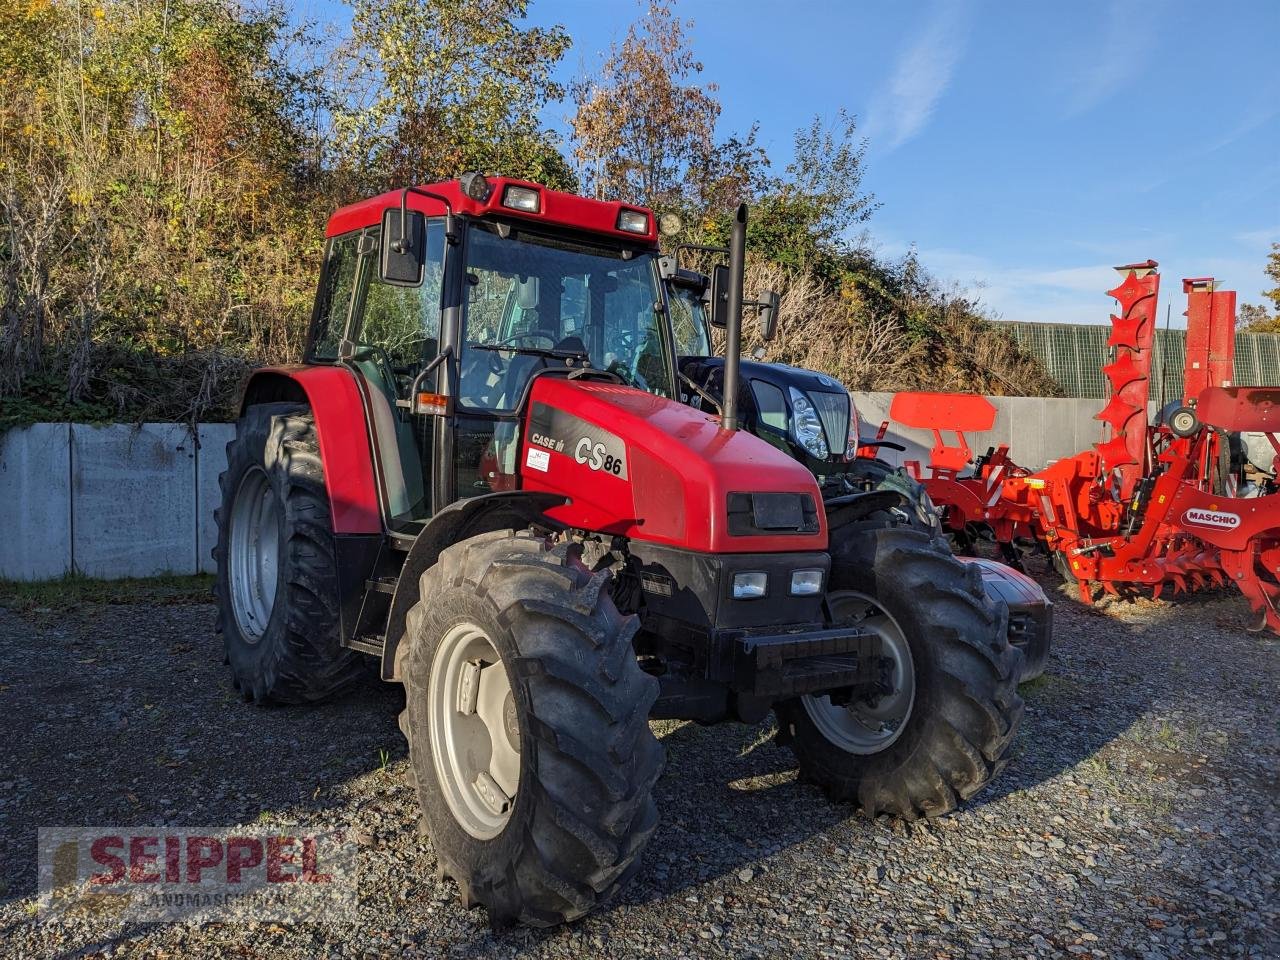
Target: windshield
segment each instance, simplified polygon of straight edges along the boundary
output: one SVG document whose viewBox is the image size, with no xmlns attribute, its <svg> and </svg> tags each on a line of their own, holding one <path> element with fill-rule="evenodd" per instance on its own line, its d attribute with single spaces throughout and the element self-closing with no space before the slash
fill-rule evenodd
<svg viewBox="0 0 1280 960">
<path fill-rule="evenodd" d="M 504 240 L 490 225 L 478 224 L 468 231 L 466 258 L 466 288 L 459 402 L 466 408 L 506 413 L 517 408 L 532 373 L 549 366 L 564 366 L 565 358 L 588 357 L 593 368 L 614 372 L 630 385 L 663 396 L 673 396 L 673 373 L 665 349 L 654 256 L 640 253 L 624 260 L 619 251 L 573 244 L 514 231 Z"/>
</svg>

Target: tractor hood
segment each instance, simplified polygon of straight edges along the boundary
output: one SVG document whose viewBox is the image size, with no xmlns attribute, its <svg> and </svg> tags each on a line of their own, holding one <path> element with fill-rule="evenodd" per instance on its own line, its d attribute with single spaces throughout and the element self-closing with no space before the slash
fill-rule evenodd
<svg viewBox="0 0 1280 960">
<path fill-rule="evenodd" d="M 731 553 L 826 550 L 827 534 L 820 493 L 811 473 L 790 457 L 746 431 L 721 431 L 718 417 L 623 385 L 543 376 L 534 382 L 521 441 L 519 467 L 524 489 L 562 494 L 572 501 L 549 515 L 571 526 L 702 552 Z"/>
</svg>

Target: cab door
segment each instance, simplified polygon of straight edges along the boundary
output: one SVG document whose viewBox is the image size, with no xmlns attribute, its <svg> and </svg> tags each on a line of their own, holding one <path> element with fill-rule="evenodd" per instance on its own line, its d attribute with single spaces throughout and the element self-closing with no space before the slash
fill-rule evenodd
<svg viewBox="0 0 1280 960">
<path fill-rule="evenodd" d="M 378 270 L 380 230 L 376 227 L 365 230 L 361 237 L 344 361 L 356 374 L 366 400 L 384 508 L 391 526 L 425 520 L 431 516 L 432 454 L 437 418 L 412 415 L 407 405 L 410 387 L 418 373 L 439 354 L 441 332 L 441 302 L 445 238 L 442 220 L 427 221 L 427 258 L 422 285 L 412 288 L 383 283 Z"/>
</svg>

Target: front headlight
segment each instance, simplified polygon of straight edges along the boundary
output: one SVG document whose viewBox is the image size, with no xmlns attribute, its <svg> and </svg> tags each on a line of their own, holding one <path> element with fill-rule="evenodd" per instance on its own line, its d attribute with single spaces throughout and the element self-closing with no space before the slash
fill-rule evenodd
<svg viewBox="0 0 1280 960">
<path fill-rule="evenodd" d="M 821 421 L 813 404 L 806 395 L 791 386 L 789 390 L 792 410 L 791 429 L 794 440 L 816 458 L 826 460 L 829 452 Z"/>
</svg>

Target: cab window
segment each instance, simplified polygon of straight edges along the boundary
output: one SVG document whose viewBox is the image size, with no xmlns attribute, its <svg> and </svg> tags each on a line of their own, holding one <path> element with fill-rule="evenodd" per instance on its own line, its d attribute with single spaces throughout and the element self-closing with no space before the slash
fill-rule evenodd
<svg viewBox="0 0 1280 960">
<path fill-rule="evenodd" d="M 670 289 L 669 304 L 677 354 L 681 357 L 706 357 L 711 355 L 711 348 L 707 331 L 705 308 L 701 294 L 696 290 L 684 286 L 672 285 Z"/>
<path fill-rule="evenodd" d="M 505 239 L 483 224 L 468 230 L 459 401 L 464 408 L 502 414 L 517 410 L 527 384 L 537 370 L 564 364 L 567 357 L 587 357 L 595 368 L 613 372 L 630 385 L 663 396 L 673 396 L 673 375 L 660 316 L 655 309 L 659 294 L 653 256 L 641 253 L 624 259 L 621 252 L 514 232 Z"/>
<path fill-rule="evenodd" d="M 378 274 L 378 231 L 370 231 L 365 242 L 365 265 L 360 274 L 358 308 L 360 319 L 353 337 L 358 346 L 374 347 L 383 352 L 390 367 L 403 370 L 419 367 L 436 355 L 439 340 L 441 295 L 445 238 L 443 225 L 438 219 L 427 223 L 427 246 L 423 285 L 416 287 L 402 287 L 383 283 Z"/>
<path fill-rule="evenodd" d="M 355 282 L 361 233 L 358 231 L 332 239 L 329 244 L 324 270 L 324 277 L 319 297 L 320 303 L 311 354 L 315 359 L 334 360 L 338 355 L 338 346 L 345 334 Z"/>
</svg>

